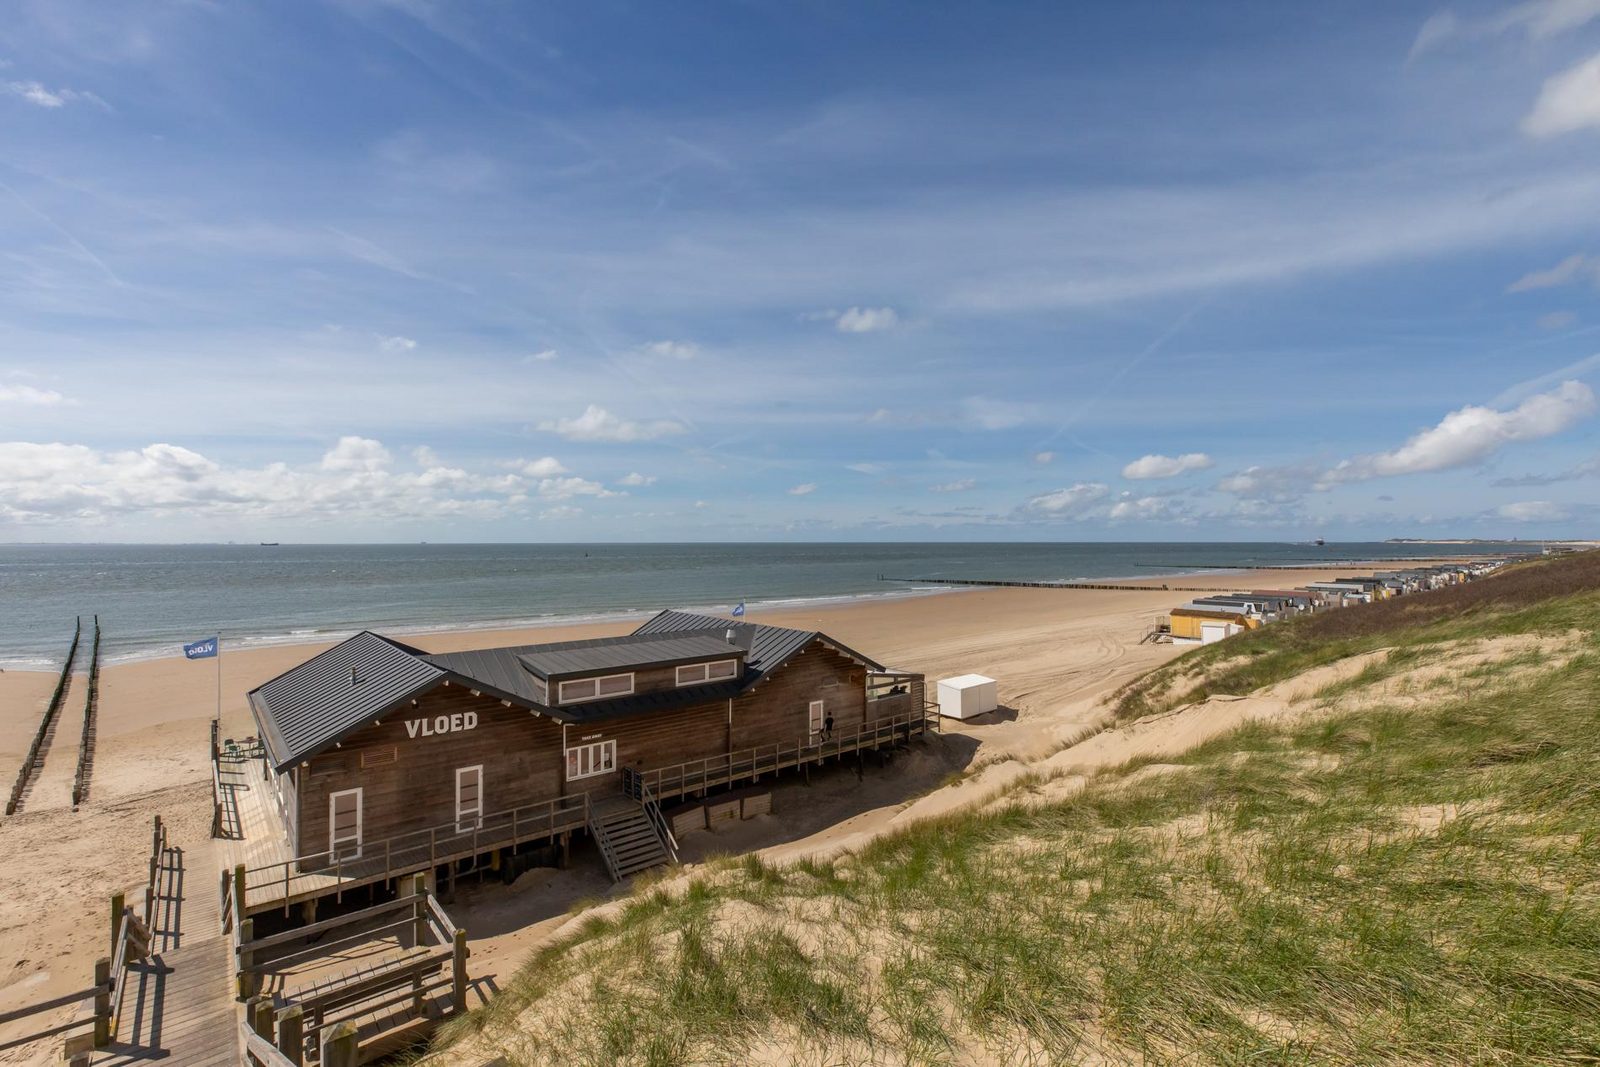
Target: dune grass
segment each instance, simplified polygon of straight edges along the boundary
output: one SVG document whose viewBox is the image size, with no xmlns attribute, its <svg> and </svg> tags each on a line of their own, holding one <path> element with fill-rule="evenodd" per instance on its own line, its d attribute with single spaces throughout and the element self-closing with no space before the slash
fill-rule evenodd
<svg viewBox="0 0 1600 1067">
<path fill-rule="evenodd" d="M 1158 767 L 1130 765 L 1052 801 L 1035 780 L 1008 806 L 926 822 L 839 860 L 774 868 L 753 857 L 725 860 L 674 893 L 661 886 L 529 961 L 500 997 L 441 1039 L 478 1041 L 515 1064 L 961 1063 L 985 1054 L 1006 1063 L 1108 1062 L 1327 1064 L 1594 1063 L 1600 1056 L 1600 656 L 1591 636 L 1575 657 L 1456 684 L 1424 708 L 1373 707 L 1284 728 L 1251 725 Z M 1549 602 L 1561 628 L 1594 631 L 1600 606 L 1582 595 L 1572 603 Z M 1490 622 L 1460 618 L 1450 640 Z M 1539 604 L 1496 612 L 1494 627 Z"/>
</svg>

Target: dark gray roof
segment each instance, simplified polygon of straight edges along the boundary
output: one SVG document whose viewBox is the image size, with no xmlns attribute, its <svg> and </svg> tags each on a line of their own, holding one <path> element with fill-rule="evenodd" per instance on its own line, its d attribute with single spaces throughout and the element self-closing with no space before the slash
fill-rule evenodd
<svg viewBox="0 0 1600 1067">
<path fill-rule="evenodd" d="M 746 684 L 752 684 L 795 655 L 813 640 L 818 638 L 847 655 L 874 669 L 883 670 L 882 665 L 817 631 L 806 631 L 746 622 L 667 609 L 641 625 L 634 634 L 657 634 L 699 631 L 721 632 L 733 628 L 738 643 L 749 649 L 745 662 L 759 676 Z"/>
<path fill-rule="evenodd" d="M 657 667 L 744 655 L 745 649 L 737 643 L 737 635 L 730 644 L 726 629 L 715 633 L 698 632 L 666 635 L 653 633 L 546 644 L 524 652 L 518 657 L 522 664 L 541 677 L 582 675 L 620 668 Z"/>
<path fill-rule="evenodd" d="M 389 709 L 436 684 L 446 673 L 425 660 L 418 650 L 369 632 L 363 632 L 261 685 L 248 693 L 270 757 L 280 770 L 328 746 L 351 729 L 376 719 Z"/>
</svg>

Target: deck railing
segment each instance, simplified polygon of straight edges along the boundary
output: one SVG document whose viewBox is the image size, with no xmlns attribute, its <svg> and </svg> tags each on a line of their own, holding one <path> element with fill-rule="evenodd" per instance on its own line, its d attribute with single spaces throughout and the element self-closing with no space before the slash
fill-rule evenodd
<svg viewBox="0 0 1600 1067">
<path fill-rule="evenodd" d="M 291 859 L 244 870 L 242 903 L 247 909 L 252 897 L 271 892 L 274 902 L 281 896 L 285 909 L 295 897 L 297 887 L 324 895 L 330 878 L 338 895 L 346 887 L 373 882 L 435 867 L 450 860 L 582 828 L 588 824 L 588 795 L 579 793 L 487 815 L 466 831 L 452 822 L 375 841 L 364 841 L 358 849 L 327 850 L 295 856 Z M 237 895 L 239 884 L 230 891 Z"/>
<path fill-rule="evenodd" d="M 665 819 L 655 795 L 638 770 L 628 767 L 623 767 L 623 790 L 626 795 L 639 802 L 665 853 L 675 865 L 678 861 L 678 845 L 675 837 Z"/>
<path fill-rule="evenodd" d="M 816 737 L 802 738 L 790 743 L 776 743 L 654 769 L 635 771 L 641 787 L 659 799 L 675 798 L 741 780 L 758 781 L 761 775 L 788 768 L 820 762 L 827 758 L 878 747 L 927 730 L 931 721 L 936 727 L 937 716 L 930 716 L 926 706 L 917 706 L 914 710 L 873 720 L 848 733 L 836 733 L 828 738 Z"/>
<path fill-rule="evenodd" d="M 468 952 L 465 931 L 458 929 L 427 887 L 426 876 L 416 874 L 404 896 L 359 911 L 258 938 L 253 936 L 253 920 L 246 918 L 234 928 L 234 970 L 238 997 L 245 1002 L 246 1052 L 261 1064 L 278 1067 L 278 1055 L 300 1064 L 311 1050 L 327 1050 L 331 1042 L 350 1039 L 348 1020 L 360 1018 L 383 1033 L 466 1010 Z M 380 962 L 345 973 L 329 974 L 323 964 L 362 943 L 379 943 L 392 937 L 402 949 Z M 310 965 L 318 976 L 275 996 L 260 995 L 265 975 L 275 974 L 287 981 L 294 968 Z M 439 1004 L 440 995 L 448 991 L 448 1005 Z"/>
</svg>

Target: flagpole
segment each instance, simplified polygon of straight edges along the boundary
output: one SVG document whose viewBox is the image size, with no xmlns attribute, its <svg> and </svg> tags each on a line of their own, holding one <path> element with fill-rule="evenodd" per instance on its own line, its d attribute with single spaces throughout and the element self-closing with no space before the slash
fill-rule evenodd
<svg viewBox="0 0 1600 1067">
<path fill-rule="evenodd" d="M 216 720 L 220 727 L 220 716 L 222 689 L 222 657 L 221 652 L 222 646 L 220 629 L 216 639 L 216 654 L 217 665 L 216 678 L 217 683 L 216 692 Z"/>
</svg>

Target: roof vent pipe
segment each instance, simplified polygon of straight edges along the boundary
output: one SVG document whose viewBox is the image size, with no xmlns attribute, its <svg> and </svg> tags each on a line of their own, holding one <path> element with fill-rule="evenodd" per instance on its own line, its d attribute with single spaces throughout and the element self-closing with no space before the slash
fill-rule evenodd
<svg viewBox="0 0 1600 1067">
<path fill-rule="evenodd" d="M 730 645 L 735 644 L 735 632 L 731 627 L 725 631 L 725 640 Z"/>
<path fill-rule="evenodd" d="M 357 670 L 355 666 L 352 665 L 350 669 L 351 684 L 354 685 L 358 684 Z"/>
</svg>

